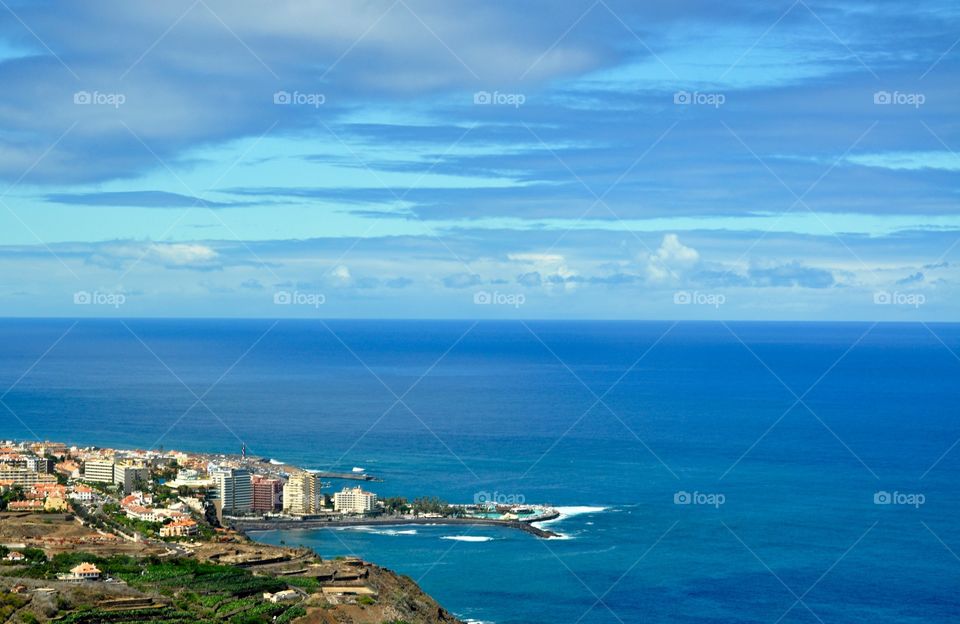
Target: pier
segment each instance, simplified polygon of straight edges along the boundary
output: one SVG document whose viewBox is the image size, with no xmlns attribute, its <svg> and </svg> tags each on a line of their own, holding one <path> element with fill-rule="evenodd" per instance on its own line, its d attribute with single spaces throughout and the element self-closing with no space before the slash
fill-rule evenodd
<svg viewBox="0 0 960 624">
<path fill-rule="evenodd" d="M 312 472 L 319 478 L 352 480 L 371 482 L 382 482 L 382 479 L 366 473 L 336 472 L 323 471 Z"/>
<path fill-rule="evenodd" d="M 560 537 L 558 533 L 535 526 L 532 522 L 481 518 L 425 517 L 391 517 L 355 518 L 336 518 L 306 517 L 302 519 L 289 519 L 285 518 L 269 519 L 260 518 L 254 519 L 230 518 L 231 527 L 239 531 L 284 530 L 313 529 L 368 526 L 374 527 L 412 525 L 451 525 L 474 526 L 493 526 L 517 529 L 539 538 L 546 539 Z M 555 519 L 560 515 L 557 513 L 536 519 L 538 522 Z"/>
</svg>

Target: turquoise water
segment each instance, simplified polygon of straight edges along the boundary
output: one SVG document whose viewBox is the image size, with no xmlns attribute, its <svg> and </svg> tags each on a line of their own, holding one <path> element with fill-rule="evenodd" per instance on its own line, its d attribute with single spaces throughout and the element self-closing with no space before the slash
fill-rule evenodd
<svg viewBox="0 0 960 624">
<path fill-rule="evenodd" d="M 264 533 L 263 541 L 309 545 L 325 556 L 357 554 L 409 575 L 461 617 L 500 624 L 572 622 L 954 622 L 960 614 L 960 519 L 956 484 L 960 473 L 960 401 L 960 325 L 729 323 L 558 323 L 364 322 L 230 321 L 126 321 L 82 321 L 31 368 L 73 321 L 0 321 L 0 376 L 12 414 L 4 410 L 2 437 L 45 437 L 87 443 L 239 452 L 242 440 L 249 452 L 321 469 L 365 468 L 385 481 L 367 486 L 383 495 L 436 495 L 465 504 L 482 494 L 561 506 L 567 517 L 548 525 L 566 538 L 543 541 L 517 531 L 484 527 L 420 526 Z M 894 504 L 874 504 L 877 492 L 899 493 Z"/>
</svg>

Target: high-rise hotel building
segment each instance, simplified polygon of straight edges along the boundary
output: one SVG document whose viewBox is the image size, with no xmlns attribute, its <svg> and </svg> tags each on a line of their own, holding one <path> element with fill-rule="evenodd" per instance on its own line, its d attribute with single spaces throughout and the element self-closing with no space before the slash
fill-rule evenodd
<svg viewBox="0 0 960 624">
<path fill-rule="evenodd" d="M 210 471 L 210 475 L 214 480 L 216 486 L 218 498 L 221 504 L 222 513 L 230 514 L 240 514 L 252 511 L 253 507 L 253 490 L 251 474 L 248 470 L 240 468 L 217 468 Z"/>
<path fill-rule="evenodd" d="M 283 510 L 287 513 L 297 515 L 309 515 L 319 513 L 319 505 L 320 483 L 316 475 L 308 472 L 299 472 L 292 475 L 283 489 Z"/>
</svg>

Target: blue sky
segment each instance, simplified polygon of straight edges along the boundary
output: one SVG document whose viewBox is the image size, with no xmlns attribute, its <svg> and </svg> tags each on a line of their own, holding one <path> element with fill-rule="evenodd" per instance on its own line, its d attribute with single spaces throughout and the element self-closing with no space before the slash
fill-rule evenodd
<svg viewBox="0 0 960 624">
<path fill-rule="evenodd" d="M 0 11 L 0 314 L 11 316 L 202 316 L 957 320 L 959 308 L 960 8 L 950 2 L 524 2 L 468 3 L 430 0 L 240 3 L 214 0 L 57 3 L 3 1 Z"/>
</svg>

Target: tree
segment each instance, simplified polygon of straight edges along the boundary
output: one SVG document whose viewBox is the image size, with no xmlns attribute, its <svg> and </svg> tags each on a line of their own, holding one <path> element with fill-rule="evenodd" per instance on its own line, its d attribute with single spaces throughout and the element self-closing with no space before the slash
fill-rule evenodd
<svg viewBox="0 0 960 624">
<path fill-rule="evenodd" d="M 27 547 L 22 552 L 28 562 L 33 563 L 41 563 L 46 562 L 47 558 L 43 550 L 38 548 L 33 548 Z"/>
</svg>

